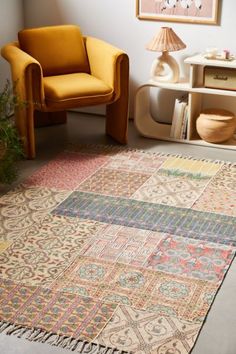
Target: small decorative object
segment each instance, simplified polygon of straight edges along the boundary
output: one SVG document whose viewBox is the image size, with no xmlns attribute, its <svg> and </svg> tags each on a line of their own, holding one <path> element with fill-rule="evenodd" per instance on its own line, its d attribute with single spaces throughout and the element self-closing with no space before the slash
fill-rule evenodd
<svg viewBox="0 0 236 354">
<path fill-rule="evenodd" d="M 208 59 L 215 59 L 218 53 L 218 48 L 214 47 L 208 47 L 207 49 L 206 47 L 206 52 L 205 57 Z"/>
<path fill-rule="evenodd" d="M 207 59 L 220 60 L 227 61 L 231 61 L 235 59 L 235 56 L 231 54 L 229 50 L 227 49 L 223 50 L 220 52 L 219 53 L 218 48 L 212 47 L 208 47 L 210 48 L 206 48 L 204 55 L 205 58 Z"/>
<path fill-rule="evenodd" d="M 196 122 L 196 128 L 199 135 L 203 140 L 208 142 L 215 143 L 220 143 L 229 140 L 233 136 L 236 126 L 236 121 L 235 117 L 233 113 L 229 111 L 221 109 L 206 109 L 201 113 Z"/>
<path fill-rule="evenodd" d="M 230 51 L 225 49 L 225 50 L 222 51 L 222 58 L 225 59 L 229 59 L 230 57 Z"/>
<path fill-rule="evenodd" d="M 23 157 L 23 150 L 21 142 L 18 136 L 18 133 L 16 128 L 12 117 L 15 107 L 19 107 L 23 104 L 14 93 L 14 87 L 12 88 L 8 80 L 6 84 L 0 95 L 0 183 L 9 183 L 13 182 L 17 175 L 16 161 L 21 157 Z"/>
<path fill-rule="evenodd" d="M 150 20 L 168 21 L 179 22 L 197 23 L 210 24 L 216 24 L 218 16 L 218 6 L 219 0 L 136 0 L 136 14 L 139 19 Z"/>
<path fill-rule="evenodd" d="M 168 54 L 172 51 L 177 51 L 186 48 L 186 45 L 182 41 L 175 33 L 172 28 L 166 27 L 161 27 L 161 29 L 158 33 L 147 46 L 146 49 L 154 51 L 162 52 L 162 55 L 154 60 L 152 65 L 151 72 L 151 76 L 153 80 L 160 82 L 160 81 L 165 82 L 178 82 L 179 78 L 179 67 L 177 61 L 173 57 Z"/>
</svg>

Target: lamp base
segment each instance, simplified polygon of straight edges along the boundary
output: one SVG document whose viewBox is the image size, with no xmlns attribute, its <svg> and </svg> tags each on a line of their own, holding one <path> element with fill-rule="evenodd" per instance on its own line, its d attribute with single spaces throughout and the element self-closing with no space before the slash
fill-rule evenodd
<svg viewBox="0 0 236 354">
<path fill-rule="evenodd" d="M 152 64 L 151 71 L 151 76 L 152 80 L 159 82 L 174 82 L 172 83 L 178 82 L 179 78 L 179 67 L 177 61 L 171 56 L 169 54 L 166 50 L 165 52 L 163 52 L 161 56 L 155 59 Z"/>
</svg>

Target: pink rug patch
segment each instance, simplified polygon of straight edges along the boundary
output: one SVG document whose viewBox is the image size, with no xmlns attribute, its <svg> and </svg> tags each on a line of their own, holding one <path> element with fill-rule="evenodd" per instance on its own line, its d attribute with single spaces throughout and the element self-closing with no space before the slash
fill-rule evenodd
<svg viewBox="0 0 236 354">
<path fill-rule="evenodd" d="M 65 190 L 69 190 L 77 188 L 81 182 L 91 175 L 107 162 L 108 157 L 89 154 L 74 153 L 66 152 L 61 154 L 54 160 L 43 167 L 34 173 L 31 177 L 27 179 L 26 184 L 30 185 L 61 189 Z"/>
</svg>

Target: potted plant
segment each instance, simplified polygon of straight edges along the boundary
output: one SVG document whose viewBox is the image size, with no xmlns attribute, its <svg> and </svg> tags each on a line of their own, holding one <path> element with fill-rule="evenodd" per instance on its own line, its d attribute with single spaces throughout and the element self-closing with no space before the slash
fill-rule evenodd
<svg viewBox="0 0 236 354">
<path fill-rule="evenodd" d="M 11 86 L 9 79 L 0 94 L 0 183 L 12 183 L 16 179 L 17 175 L 17 168 L 16 161 L 23 157 L 23 147 L 21 142 L 16 128 L 14 122 L 13 112 L 16 107 L 20 107 L 23 103 L 22 103 L 14 92 L 15 90 L 15 85 Z"/>
</svg>

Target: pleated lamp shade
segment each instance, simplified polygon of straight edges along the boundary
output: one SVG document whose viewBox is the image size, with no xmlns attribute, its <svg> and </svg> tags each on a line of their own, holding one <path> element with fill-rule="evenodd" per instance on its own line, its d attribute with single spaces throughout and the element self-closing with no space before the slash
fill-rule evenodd
<svg viewBox="0 0 236 354">
<path fill-rule="evenodd" d="M 153 51 L 162 52 L 167 52 L 165 51 L 171 52 L 180 50 L 186 48 L 186 46 L 182 41 L 171 28 L 167 27 L 161 27 L 161 29 L 157 34 L 147 46 L 146 49 Z"/>
</svg>

